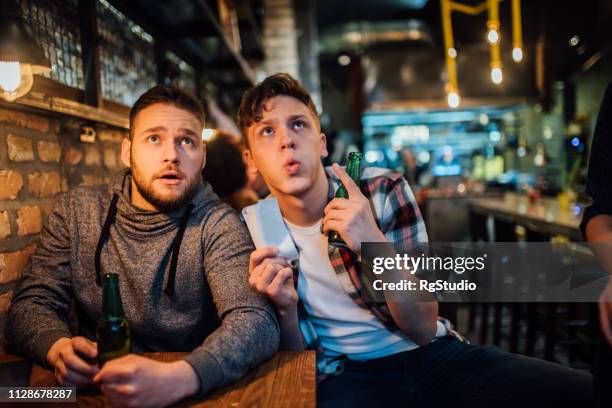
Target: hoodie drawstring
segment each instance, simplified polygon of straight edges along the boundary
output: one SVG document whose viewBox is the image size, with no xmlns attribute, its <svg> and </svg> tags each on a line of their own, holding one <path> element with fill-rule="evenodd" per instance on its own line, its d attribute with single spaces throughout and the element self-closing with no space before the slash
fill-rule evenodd
<svg viewBox="0 0 612 408">
<path fill-rule="evenodd" d="M 194 207 L 191 202 L 187 207 L 181 219 L 177 234 L 171 245 L 171 258 L 169 275 L 164 292 L 166 295 L 171 296 L 175 294 L 175 282 L 176 270 L 178 262 L 178 256 L 183 236 L 187 226 L 188 221 Z M 97 245 L 95 253 L 95 261 L 96 283 L 100 287 L 102 284 L 102 278 L 100 261 L 102 248 L 108 240 L 110 233 L 110 227 L 115 221 L 117 210 L 117 203 L 119 196 L 115 193 L 111 200 L 107 214 Z"/>
<path fill-rule="evenodd" d="M 184 213 L 180 222 L 178 233 L 173 241 L 171 250 L 172 252 L 169 275 L 164 292 L 169 296 L 174 295 L 175 289 L 175 281 L 176 271 L 178 260 L 178 256 L 180 247 L 187 224 L 194 206 L 191 202 L 187 207 Z"/>
<path fill-rule="evenodd" d="M 116 215 L 117 208 L 118 194 L 115 193 L 112 198 L 110 204 L 100 236 L 96 247 L 95 256 L 95 260 L 96 282 L 99 287 L 102 283 L 101 269 L 100 262 L 101 252 L 104 245 L 108 239 L 110 234 L 110 228 L 115 219 Z"/>
</svg>

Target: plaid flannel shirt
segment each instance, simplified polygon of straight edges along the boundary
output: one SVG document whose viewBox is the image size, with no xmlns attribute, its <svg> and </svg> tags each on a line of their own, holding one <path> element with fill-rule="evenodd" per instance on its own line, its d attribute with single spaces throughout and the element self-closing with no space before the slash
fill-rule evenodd
<svg viewBox="0 0 612 408">
<path fill-rule="evenodd" d="M 426 229 L 413 194 L 406 180 L 400 175 L 389 170 L 370 167 L 362 171 L 359 186 L 362 193 L 369 200 L 378 226 L 389 242 L 401 242 L 405 248 L 414 243 L 426 243 L 428 239 Z M 399 330 L 392 317 L 386 303 L 365 302 L 361 288 L 364 284 L 364 278 L 361 273 L 360 262 L 356 255 L 349 249 L 328 245 L 328 253 L 332 266 L 341 285 L 354 302 L 361 307 L 368 308 L 388 330 Z M 306 348 L 317 350 L 317 369 L 320 381 L 327 376 L 342 372 L 344 358 L 325 356 L 324 350 L 310 321 L 300 301 L 299 311 L 300 317 L 300 327 Z M 326 172 L 329 184 L 328 201 L 333 199 L 341 182 L 330 167 L 326 167 Z M 452 335 L 464 340 L 452 327 L 449 320 L 438 318 L 445 328 L 445 335 Z M 297 287 L 299 269 L 299 264 L 294 269 L 294 283 Z"/>
</svg>

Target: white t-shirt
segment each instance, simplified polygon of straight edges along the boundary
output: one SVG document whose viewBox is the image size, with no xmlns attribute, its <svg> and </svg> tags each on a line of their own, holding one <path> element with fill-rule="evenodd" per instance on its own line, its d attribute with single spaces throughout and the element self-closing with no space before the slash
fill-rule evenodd
<svg viewBox="0 0 612 408">
<path fill-rule="evenodd" d="M 305 227 L 296 226 L 286 221 L 291 235 L 299 251 L 299 264 L 300 270 L 297 291 L 312 324 L 326 353 L 331 356 L 344 354 L 350 359 L 362 361 L 382 357 L 420 347 L 404 333 L 400 331 L 391 332 L 377 319 L 369 309 L 361 307 L 353 301 L 339 283 L 327 253 L 328 237 L 320 232 L 322 220 L 311 226 Z"/>
</svg>

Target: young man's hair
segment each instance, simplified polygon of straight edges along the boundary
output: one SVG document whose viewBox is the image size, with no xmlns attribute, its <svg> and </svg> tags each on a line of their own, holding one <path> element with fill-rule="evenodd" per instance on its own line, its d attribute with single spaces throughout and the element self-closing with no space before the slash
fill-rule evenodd
<svg viewBox="0 0 612 408">
<path fill-rule="evenodd" d="M 253 124 L 262 120 L 264 104 L 270 99 L 277 96 L 288 96 L 296 99 L 306 105 L 318 124 L 318 116 L 316 108 L 308 92 L 303 88 L 299 82 L 290 75 L 285 73 L 278 73 L 268 77 L 263 81 L 245 92 L 243 95 L 237 117 L 238 126 L 242 133 L 247 148 L 249 148 L 249 143 L 247 135 L 247 129 Z"/>
<path fill-rule="evenodd" d="M 132 107 L 129 117 L 130 133 L 131 140 L 134 121 L 138 113 L 149 106 L 159 103 L 165 104 L 169 104 L 192 113 L 201 123 L 204 127 L 205 121 L 205 117 L 203 105 L 195 96 L 174 86 L 168 85 L 156 85 L 141 95 Z"/>
</svg>

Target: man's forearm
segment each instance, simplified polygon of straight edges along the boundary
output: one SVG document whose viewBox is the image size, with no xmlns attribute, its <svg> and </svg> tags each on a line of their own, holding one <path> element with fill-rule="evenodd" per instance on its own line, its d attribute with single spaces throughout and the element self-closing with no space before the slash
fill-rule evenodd
<svg viewBox="0 0 612 408">
<path fill-rule="evenodd" d="M 407 334 L 413 341 L 420 345 L 424 345 L 430 342 L 436 333 L 437 325 L 438 305 L 436 301 L 418 302 L 403 302 L 387 301 L 387 305 L 392 316 L 395 322 L 401 330 Z"/>
<path fill-rule="evenodd" d="M 410 291 L 407 296 L 400 295 L 396 292 L 392 291 L 384 291 L 385 295 L 386 303 L 393 319 L 400 329 L 419 345 L 427 344 L 435 336 L 437 326 L 438 306 L 437 302 L 431 293 L 421 290 Z M 413 271 L 405 270 L 395 270 L 385 272 L 389 278 L 390 282 L 396 279 L 406 280 L 412 282 L 418 289 L 420 278 Z M 388 242 L 388 245 L 381 246 L 381 256 L 392 258 L 398 255 L 392 243 Z"/>
</svg>

